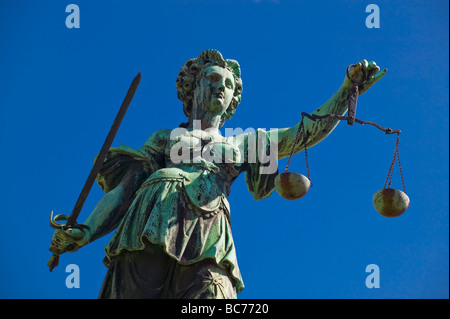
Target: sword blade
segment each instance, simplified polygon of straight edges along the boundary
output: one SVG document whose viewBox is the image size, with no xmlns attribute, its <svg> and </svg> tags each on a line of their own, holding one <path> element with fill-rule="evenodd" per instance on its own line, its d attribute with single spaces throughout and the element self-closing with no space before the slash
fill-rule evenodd
<svg viewBox="0 0 450 319">
<path fill-rule="evenodd" d="M 77 200 L 72 212 L 67 221 L 66 226 L 69 227 L 77 224 L 77 219 L 87 198 L 93 184 L 103 164 L 105 158 L 111 146 L 117 132 L 132 100 L 139 84 L 141 79 L 141 73 L 138 73 L 132 82 L 109 132 L 92 168 L 89 175 Z"/>
</svg>

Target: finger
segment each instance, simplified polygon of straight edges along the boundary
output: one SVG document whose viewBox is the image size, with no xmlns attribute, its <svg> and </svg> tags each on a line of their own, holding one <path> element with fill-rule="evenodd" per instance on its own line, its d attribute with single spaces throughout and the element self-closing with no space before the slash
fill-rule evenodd
<svg viewBox="0 0 450 319">
<path fill-rule="evenodd" d="M 66 232 L 69 237 L 76 241 L 82 239 L 84 235 L 85 231 L 86 230 L 75 228 L 69 228 Z"/>
<path fill-rule="evenodd" d="M 55 239 L 54 241 L 53 239 L 50 245 L 49 250 L 54 254 L 60 255 L 66 252 L 71 252 L 76 251 L 79 247 L 76 243 L 65 241 L 59 241 Z"/>
<path fill-rule="evenodd" d="M 83 237 L 83 235 L 84 229 L 83 231 L 79 229 L 75 228 L 70 228 L 66 230 L 61 230 L 60 234 L 61 234 L 62 237 L 71 242 L 79 240 Z"/>
<path fill-rule="evenodd" d="M 361 60 L 359 63 L 361 64 L 361 68 L 363 69 L 367 69 L 369 64 L 367 60 L 365 59 Z"/>
<path fill-rule="evenodd" d="M 370 81 L 372 85 L 378 81 L 387 73 L 387 69 L 386 68 L 384 69 L 380 72 L 374 76 L 372 78 Z"/>
<path fill-rule="evenodd" d="M 352 75 L 356 75 L 355 76 L 359 73 L 362 68 L 362 63 L 360 62 L 358 62 L 355 67 L 354 67 L 352 71 Z"/>
<path fill-rule="evenodd" d="M 59 255 L 64 253 L 64 250 L 60 248 L 58 248 L 54 246 L 50 246 L 49 249 L 49 251 L 53 253 L 54 254 Z"/>
<path fill-rule="evenodd" d="M 59 244 L 64 242 L 65 241 L 65 237 L 62 230 L 56 230 L 53 235 L 52 239 L 52 243 L 56 243 Z"/>
<path fill-rule="evenodd" d="M 380 71 L 380 68 L 378 67 L 374 61 L 370 61 L 368 65 L 368 77 L 370 78 L 376 74 Z"/>
<path fill-rule="evenodd" d="M 347 73 L 349 80 L 354 81 L 356 81 L 360 72 L 360 71 L 362 67 L 361 62 L 357 62 L 359 63 L 353 65 L 352 67 L 348 69 L 348 73 Z"/>
<path fill-rule="evenodd" d="M 74 244 L 79 236 L 80 235 L 76 232 L 82 233 L 77 228 L 74 233 L 70 230 L 72 229 L 66 230 L 59 229 L 55 231 L 51 241 L 49 250 L 54 253 L 57 254 L 61 254 L 67 251 L 69 251 L 73 249 L 69 248 L 70 246 L 74 246 Z"/>
<path fill-rule="evenodd" d="M 62 242 L 58 239 L 57 240 L 56 238 L 51 241 L 49 249 L 52 253 L 57 254 L 62 254 L 64 251 L 64 246 Z"/>
<path fill-rule="evenodd" d="M 351 75 L 352 79 L 357 81 L 360 82 L 365 81 L 367 77 L 368 60 L 364 59 L 359 62 L 356 65 L 353 69 L 351 73 Z"/>
</svg>

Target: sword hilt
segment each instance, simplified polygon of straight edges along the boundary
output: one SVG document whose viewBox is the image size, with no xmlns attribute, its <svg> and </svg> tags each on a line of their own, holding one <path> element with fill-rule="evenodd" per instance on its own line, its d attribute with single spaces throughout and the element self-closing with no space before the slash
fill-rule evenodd
<svg viewBox="0 0 450 319">
<path fill-rule="evenodd" d="M 50 226 L 55 229 L 59 229 L 64 231 L 71 228 L 75 228 L 79 229 L 84 232 L 86 230 L 84 229 L 90 230 L 90 227 L 86 225 L 80 224 L 68 225 L 70 224 L 61 224 L 57 222 L 60 221 L 66 221 L 70 218 L 66 215 L 61 214 L 53 217 L 53 210 L 50 215 Z M 51 257 L 47 263 L 47 265 L 49 268 L 50 272 L 56 267 L 58 266 L 60 257 L 60 254 L 58 254 L 54 253 Z"/>
<path fill-rule="evenodd" d="M 48 268 L 49 266 L 49 270 L 51 273 L 53 269 L 58 266 L 59 262 L 60 255 L 54 254 L 53 254 L 47 263 Z"/>
<path fill-rule="evenodd" d="M 70 218 L 69 216 L 62 214 L 57 215 L 53 217 L 53 212 L 52 210 L 50 217 L 50 226 L 55 229 L 59 229 L 66 230 L 72 228 L 76 228 L 82 230 L 86 229 L 90 231 L 90 227 L 86 225 L 77 223 L 71 224 L 68 222 Z M 64 224 L 57 223 L 59 221 L 68 221 L 66 222 L 68 223 Z"/>
</svg>

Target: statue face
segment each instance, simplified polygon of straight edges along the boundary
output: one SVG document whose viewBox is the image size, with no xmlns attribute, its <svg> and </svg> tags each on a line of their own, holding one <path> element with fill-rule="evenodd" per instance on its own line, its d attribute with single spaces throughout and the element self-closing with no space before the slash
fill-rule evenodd
<svg viewBox="0 0 450 319">
<path fill-rule="evenodd" d="M 203 72 L 202 78 L 200 79 L 194 92 L 197 101 L 204 110 L 214 114 L 221 115 L 226 111 L 232 100 L 234 92 L 234 78 L 232 73 L 228 70 L 219 66 L 208 66 Z"/>
</svg>

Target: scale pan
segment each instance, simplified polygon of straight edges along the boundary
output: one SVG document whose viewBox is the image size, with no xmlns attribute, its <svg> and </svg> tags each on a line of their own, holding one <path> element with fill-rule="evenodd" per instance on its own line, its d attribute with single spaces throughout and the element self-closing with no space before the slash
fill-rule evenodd
<svg viewBox="0 0 450 319">
<path fill-rule="evenodd" d="M 402 191 L 395 189 L 390 188 L 386 188 L 378 191 L 374 194 L 373 199 L 373 203 L 376 210 L 383 216 L 392 218 L 393 217 L 397 217 L 404 213 L 410 204 L 410 200 L 408 196 Z"/>
<path fill-rule="evenodd" d="M 311 183 L 309 179 L 303 175 L 296 173 L 286 172 L 276 176 L 275 181 L 275 188 L 280 196 L 286 199 L 291 200 L 296 200 L 304 196 L 308 191 L 311 185 Z"/>
</svg>

